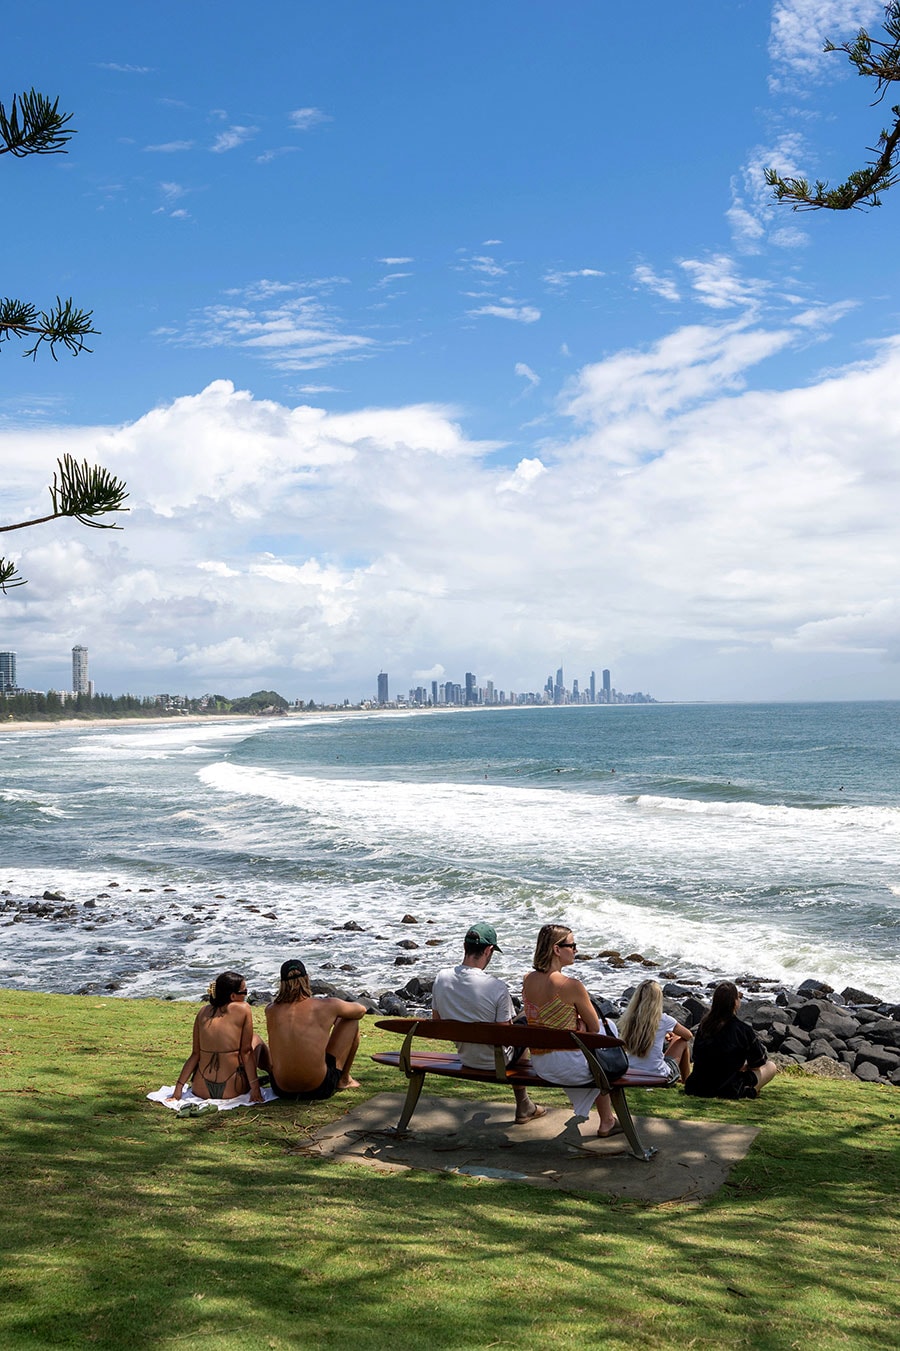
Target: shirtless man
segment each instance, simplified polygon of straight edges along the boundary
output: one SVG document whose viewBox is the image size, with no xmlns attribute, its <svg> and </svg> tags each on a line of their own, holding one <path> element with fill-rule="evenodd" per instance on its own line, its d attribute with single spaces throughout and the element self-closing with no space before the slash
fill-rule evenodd
<svg viewBox="0 0 900 1351">
<path fill-rule="evenodd" d="M 359 1021 L 367 1011 L 362 1004 L 331 997 L 324 998 L 312 997 L 305 964 L 298 959 L 290 959 L 281 966 L 279 991 L 265 1011 L 268 1031 L 271 1084 L 280 1097 L 298 1101 L 325 1100 L 341 1089 L 360 1087 L 349 1074 L 359 1043 Z"/>
</svg>

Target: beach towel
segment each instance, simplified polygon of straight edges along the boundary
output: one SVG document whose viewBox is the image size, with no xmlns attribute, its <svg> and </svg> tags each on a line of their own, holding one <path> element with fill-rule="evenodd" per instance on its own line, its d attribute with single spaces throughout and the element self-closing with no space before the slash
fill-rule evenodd
<svg viewBox="0 0 900 1351">
<path fill-rule="evenodd" d="M 206 1099 L 195 1095 L 190 1087 L 186 1087 L 180 1101 L 167 1101 L 174 1092 L 174 1086 L 162 1086 L 159 1090 L 147 1094 L 147 1099 L 160 1104 L 176 1112 L 199 1108 L 225 1111 L 243 1107 L 258 1106 L 277 1100 L 278 1096 L 271 1087 L 264 1085 L 261 1089 L 263 1104 L 252 1104 L 249 1093 L 226 1099 Z M 196 1111 L 191 1111 L 190 1115 L 195 1115 Z"/>
</svg>

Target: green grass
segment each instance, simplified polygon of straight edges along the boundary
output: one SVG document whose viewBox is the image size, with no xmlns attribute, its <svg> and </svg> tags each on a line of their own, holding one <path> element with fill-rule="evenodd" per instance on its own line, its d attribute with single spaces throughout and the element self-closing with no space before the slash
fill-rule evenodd
<svg viewBox="0 0 900 1351">
<path fill-rule="evenodd" d="M 678 1203 L 652 1206 L 430 1173 L 387 1174 L 323 1161 L 301 1152 L 311 1130 L 370 1093 L 402 1087 L 398 1074 L 367 1062 L 366 1052 L 394 1043 L 367 1022 L 357 1068 L 365 1087 L 330 1104 L 288 1105 L 180 1121 L 142 1095 L 173 1078 L 188 1050 L 192 1005 L 0 992 L 0 1114 L 3 1126 L 0 1337 L 2 1348 L 331 1348 L 349 1351 L 500 1347 L 795 1348 L 892 1348 L 896 1346 L 900 1095 L 888 1088 L 782 1074 L 756 1104 L 686 1101 L 680 1093 L 630 1096 L 636 1112 L 731 1121 L 738 1115 L 763 1127 L 757 1141 L 719 1194 L 701 1206 Z M 470 1084 L 456 1091 L 489 1097 L 497 1092 Z M 441 1095 L 457 1088 L 440 1080 Z"/>
</svg>

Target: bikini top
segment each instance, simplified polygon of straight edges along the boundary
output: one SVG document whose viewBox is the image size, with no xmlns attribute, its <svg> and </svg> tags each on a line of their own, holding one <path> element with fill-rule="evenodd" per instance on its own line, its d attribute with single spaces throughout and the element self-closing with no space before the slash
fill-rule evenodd
<svg viewBox="0 0 900 1351">
<path fill-rule="evenodd" d="M 555 1029 L 576 1029 L 578 1015 L 575 1006 L 565 1003 L 556 995 L 543 1005 L 536 1005 L 523 996 L 524 1010 L 528 1024 L 549 1027 Z M 547 1053 L 532 1048 L 532 1055 Z"/>
</svg>

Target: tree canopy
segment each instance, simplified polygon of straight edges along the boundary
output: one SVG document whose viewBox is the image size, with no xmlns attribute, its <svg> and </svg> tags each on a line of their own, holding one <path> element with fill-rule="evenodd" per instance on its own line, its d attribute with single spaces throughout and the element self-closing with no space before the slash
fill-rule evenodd
<svg viewBox="0 0 900 1351">
<path fill-rule="evenodd" d="M 876 145 L 869 148 L 875 158 L 834 188 L 829 188 L 827 181 L 817 180 L 813 186 L 802 177 L 783 177 L 773 168 L 765 169 L 765 177 L 777 200 L 791 203 L 794 210 L 828 209 L 833 210 L 865 209 L 881 205 L 881 195 L 900 180 L 900 104 L 891 108 L 893 123 L 882 130 Z M 877 93 L 872 106 L 880 104 L 892 84 L 900 81 L 900 0 L 893 0 L 885 6 L 884 38 L 874 38 L 864 29 L 859 30 L 854 40 L 838 44 L 827 41 L 824 47 L 825 52 L 843 51 L 859 74 L 875 80 Z"/>
<path fill-rule="evenodd" d="M 94 519 L 117 510 L 129 510 L 122 505 L 128 495 L 123 482 L 102 468 L 66 455 L 58 461 L 50 489 L 52 512 L 26 521 L 0 526 L 0 533 L 21 529 L 66 516 L 96 528 L 118 528 L 112 523 Z M 33 340 L 22 355 L 34 358 L 44 344 L 55 361 L 59 344 L 75 356 L 87 349 L 85 338 L 98 332 L 92 325 L 92 312 L 58 296 L 47 309 L 39 310 L 33 303 L 10 297 L 0 297 L 0 345 L 21 338 Z M 66 153 L 67 142 L 76 132 L 69 124 L 73 115 L 59 111 L 59 102 L 33 90 L 14 95 L 9 109 L 0 101 L 0 155 L 9 154 L 18 159 L 28 156 Z M 25 583 L 13 562 L 0 557 L 0 588 L 2 592 Z"/>
</svg>

